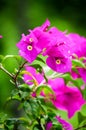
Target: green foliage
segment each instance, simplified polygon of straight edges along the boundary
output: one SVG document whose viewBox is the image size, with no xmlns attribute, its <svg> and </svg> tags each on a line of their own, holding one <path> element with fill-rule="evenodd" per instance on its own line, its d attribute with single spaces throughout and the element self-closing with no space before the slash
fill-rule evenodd
<svg viewBox="0 0 86 130">
<path fill-rule="evenodd" d="M 20 56 L 14 55 L 10 55 L 4 56 L 0 55 L 0 69 L 6 73 L 11 79 L 11 81 L 14 87 L 12 91 L 6 101 L 5 108 L 11 102 L 15 100 L 18 101 L 19 104 L 17 108 L 15 108 L 22 112 L 21 113 L 19 116 L 15 117 L 10 117 L 10 115 L 9 114 L 1 113 L 0 116 L 0 129 L 3 130 L 19 130 L 24 128 L 26 130 L 46 130 L 46 126 L 48 122 L 52 122 L 52 126 L 51 130 L 62 130 L 62 124 L 58 122 L 59 121 L 55 118 L 59 113 L 58 109 L 55 108 L 55 107 L 50 100 L 51 100 L 51 97 L 55 98 L 55 96 L 53 90 L 47 85 L 44 83 L 47 82 L 48 84 L 48 75 L 44 72 L 44 68 L 43 67 L 40 63 L 42 63 L 45 64 L 45 62 L 41 57 L 37 57 L 37 59 L 36 59 L 39 63 L 36 63 L 28 64 L 28 65 L 33 67 L 37 70 L 36 71 L 43 75 L 45 80 L 42 84 L 38 85 L 37 85 L 33 82 L 32 81 L 33 85 L 32 86 L 25 83 L 24 82 L 22 78 L 23 73 L 24 74 L 27 74 L 25 70 L 24 72 L 24 66 L 27 62 L 26 61 L 22 61 L 22 59 Z M 51 77 L 53 78 L 60 77 L 64 79 L 66 84 L 73 86 L 77 86 L 79 88 L 83 95 L 86 100 L 86 91 L 81 90 L 81 87 L 84 83 L 82 79 L 82 78 L 73 79 L 73 78 L 71 75 L 71 73 L 60 74 L 56 73 L 54 75 L 51 71 Z M 10 73 L 4 66 L 7 60 L 9 60 L 10 59 L 14 59 L 16 60 L 19 67 L 17 69 L 15 68 L 13 73 Z M 86 124 L 85 121 L 85 115 L 84 117 L 81 110 L 81 113 L 78 113 L 78 119 L 79 127 L 81 127 Z M 82 61 L 77 60 L 73 60 L 73 66 L 75 66 L 75 72 L 77 66 L 80 67 L 84 67 L 84 65 L 82 62 Z M 84 130 L 85 130 L 84 126 L 83 129 Z"/>
</svg>

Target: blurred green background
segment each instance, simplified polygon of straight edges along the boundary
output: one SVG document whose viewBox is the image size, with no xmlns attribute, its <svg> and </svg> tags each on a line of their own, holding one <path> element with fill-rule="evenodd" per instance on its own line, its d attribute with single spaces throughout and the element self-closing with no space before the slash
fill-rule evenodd
<svg viewBox="0 0 86 130">
<path fill-rule="evenodd" d="M 68 32 L 71 32 L 78 33 L 81 35 L 86 36 L 86 1 L 84 0 L 41 0 L 0 0 L 0 35 L 4 36 L 2 37 L 4 38 L 0 39 L 0 55 L 14 54 L 18 54 L 18 50 L 16 46 L 16 43 L 20 40 L 22 32 L 23 33 L 28 34 L 28 29 L 32 29 L 37 26 L 40 26 L 46 19 L 47 18 L 50 20 L 51 24 L 51 26 L 55 26 L 59 29 L 63 31 L 68 30 Z M 9 80 L 11 79 L 5 74 L 5 73 L 0 70 L 0 109 L 2 112 L 3 107 L 7 97 L 9 96 L 11 91 L 13 87 Z M 15 61 L 9 61 L 7 60 L 6 64 L 6 68 L 11 72 L 13 72 L 14 69 L 17 65 Z"/>
</svg>

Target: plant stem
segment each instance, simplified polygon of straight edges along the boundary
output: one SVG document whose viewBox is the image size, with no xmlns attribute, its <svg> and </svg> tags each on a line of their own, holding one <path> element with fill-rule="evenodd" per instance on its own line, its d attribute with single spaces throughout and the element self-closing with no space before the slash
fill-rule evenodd
<svg viewBox="0 0 86 130">
<path fill-rule="evenodd" d="M 21 70 L 27 62 L 26 60 L 19 68 L 16 74 L 15 75 L 10 73 L 10 72 L 3 67 L 1 63 L 0 64 L 0 69 L 5 72 L 8 76 L 10 76 L 14 83 L 17 89 L 18 87 L 18 85 L 17 78 Z"/>
<path fill-rule="evenodd" d="M 14 82 L 17 87 L 18 87 L 17 78 L 21 70 L 27 62 L 26 60 L 19 68 L 17 72 L 14 77 Z"/>
<path fill-rule="evenodd" d="M 13 79 L 14 78 L 13 74 L 12 74 L 3 67 L 1 63 L 0 65 L 0 69 L 3 71 Z"/>
<path fill-rule="evenodd" d="M 86 124 L 84 125 L 79 127 L 73 130 L 78 130 L 84 128 L 86 128 Z"/>
</svg>

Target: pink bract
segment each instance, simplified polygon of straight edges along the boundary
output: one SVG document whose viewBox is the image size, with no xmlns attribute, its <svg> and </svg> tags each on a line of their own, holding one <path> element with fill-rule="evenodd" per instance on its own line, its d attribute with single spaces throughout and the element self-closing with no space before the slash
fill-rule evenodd
<svg viewBox="0 0 86 130">
<path fill-rule="evenodd" d="M 44 78 L 41 73 L 37 72 L 35 68 L 27 66 L 25 66 L 25 70 L 30 73 L 26 74 L 24 74 L 24 79 L 25 83 L 29 84 L 30 85 L 34 83 L 30 80 L 34 80 L 34 78 L 39 85 L 44 79 Z"/>
<path fill-rule="evenodd" d="M 70 117 L 74 116 L 75 113 L 80 110 L 82 106 L 85 102 L 83 98 L 81 93 L 77 87 L 72 87 L 66 86 L 63 79 L 61 78 L 56 78 L 58 79 L 49 80 L 48 84 L 49 84 L 53 91 L 54 91 L 55 95 L 56 98 L 52 99 L 52 102 L 56 108 L 67 111 L 68 115 L 68 118 L 72 118 Z"/>
<path fill-rule="evenodd" d="M 69 38 L 70 39 L 73 41 L 73 53 L 74 53 L 79 57 L 86 56 L 86 38 L 82 36 L 78 35 L 80 34 L 72 33 L 70 33 L 67 35 Z"/>
<path fill-rule="evenodd" d="M 60 117 L 61 116 L 56 116 L 57 121 L 61 124 L 63 129 L 66 130 L 73 130 L 73 126 L 68 122 Z M 52 122 L 48 122 L 46 126 L 46 130 L 51 130 L 52 126 L 53 126 Z"/>
<path fill-rule="evenodd" d="M 61 116 L 56 116 L 57 119 L 59 123 L 61 123 L 63 128 L 65 129 L 63 130 L 73 130 L 73 126 L 68 122 L 60 117 Z"/>
<path fill-rule="evenodd" d="M 47 50 L 48 59 L 47 57 L 46 61 L 47 65 L 52 69 L 57 72 L 65 73 L 66 72 L 70 72 L 71 68 L 72 65 L 71 60 L 69 56 L 68 57 L 63 54 L 60 50 L 59 47 L 53 47 Z"/>
</svg>

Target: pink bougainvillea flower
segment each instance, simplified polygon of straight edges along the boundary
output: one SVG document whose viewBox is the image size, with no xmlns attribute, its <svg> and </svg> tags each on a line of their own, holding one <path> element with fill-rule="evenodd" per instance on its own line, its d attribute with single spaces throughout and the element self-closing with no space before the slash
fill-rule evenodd
<svg viewBox="0 0 86 130">
<path fill-rule="evenodd" d="M 67 35 L 73 42 L 73 53 L 74 53 L 79 57 L 86 56 L 86 38 L 79 35 L 75 33 L 71 33 Z"/>
<path fill-rule="evenodd" d="M 73 41 L 69 38 L 66 36 L 66 33 L 59 30 L 55 27 L 51 27 L 53 28 L 50 28 L 48 32 L 49 32 L 50 36 L 53 37 L 53 41 L 52 39 L 53 45 L 54 45 L 60 48 L 58 49 L 63 53 L 64 53 L 65 56 L 70 56 L 73 52 L 73 47 L 72 49 L 73 43 Z"/>
<path fill-rule="evenodd" d="M 0 35 L 0 39 L 1 38 L 4 36 Z"/>
<path fill-rule="evenodd" d="M 23 76 L 25 83 L 26 83 L 30 85 L 34 83 L 34 80 L 37 84 L 37 85 L 41 83 L 44 79 L 43 75 L 40 73 L 36 71 L 36 69 L 30 66 L 29 68 L 29 66 L 25 66 L 25 70 L 29 73 L 23 75 L 25 76 Z"/>
<path fill-rule="evenodd" d="M 63 128 L 65 129 L 63 130 L 73 130 L 73 126 L 68 122 L 63 119 L 59 116 L 56 116 L 56 120 L 57 119 L 59 123 L 61 123 Z"/>
<path fill-rule="evenodd" d="M 46 32 L 49 26 L 50 26 L 50 22 L 47 18 L 46 20 L 42 25 L 41 27 L 40 25 L 40 29 Z"/>
<path fill-rule="evenodd" d="M 49 80 L 48 84 L 49 84 L 53 91 L 54 91 L 55 95 L 56 98 L 52 99 L 52 102 L 56 108 L 67 111 L 68 115 L 68 118 L 71 118 L 75 113 L 75 112 L 80 110 L 82 106 L 85 102 L 83 98 L 81 93 L 77 87 L 71 87 L 67 86 L 64 84 L 64 80 L 62 78 L 59 78 L 55 79 Z"/>
<path fill-rule="evenodd" d="M 71 64 L 72 66 L 70 57 L 67 57 L 65 56 L 60 52 L 58 47 L 53 47 L 49 49 L 48 49 L 46 53 L 47 53 L 48 57 L 46 60 L 47 65 L 52 69 L 57 72 L 66 73 L 64 72 L 69 72 L 71 69 Z"/>
<path fill-rule="evenodd" d="M 23 33 L 22 36 L 21 40 L 18 42 L 17 46 L 20 50 L 20 55 L 26 59 L 27 61 L 31 63 L 32 62 L 36 59 L 37 55 L 39 54 L 41 50 L 37 47 L 37 43 L 38 41 L 34 34 L 32 33 L 29 34 L 31 35 L 26 35 L 26 37 Z"/>
<path fill-rule="evenodd" d="M 78 70 L 79 74 L 85 83 L 86 83 L 86 69 L 82 68 L 78 68 Z"/>
<path fill-rule="evenodd" d="M 57 121 L 61 124 L 63 129 L 66 130 L 73 130 L 73 126 L 68 122 L 63 119 L 59 116 L 56 116 Z M 53 126 L 52 122 L 48 122 L 46 126 L 46 130 L 51 130 L 52 126 Z"/>
<path fill-rule="evenodd" d="M 73 70 L 71 70 L 71 74 L 74 79 L 81 78 L 83 78 L 81 79 L 85 82 L 83 83 L 86 83 L 86 69 L 84 68 L 79 68 L 81 67 L 75 69 L 78 70 L 76 72 Z"/>
<path fill-rule="evenodd" d="M 50 130 L 52 127 L 52 122 L 48 122 L 46 125 L 46 130 Z"/>
<path fill-rule="evenodd" d="M 35 32 L 35 31 L 39 30 L 45 32 L 47 32 L 49 25 L 50 27 L 50 22 L 47 18 L 46 20 L 42 25 L 37 27 L 32 30 L 34 32 L 38 34 L 39 36 L 39 33 Z M 29 31 L 31 31 L 30 29 Z"/>
<path fill-rule="evenodd" d="M 46 30 L 47 30 L 47 29 L 50 25 L 50 23 L 48 19 L 47 19 L 43 25 L 39 27 L 34 28 L 33 30 L 29 30 L 29 34 L 25 36 L 26 35 L 22 34 L 22 38 L 21 39 L 17 44 L 17 46 L 20 50 L 19 52 L 21 56 L 27 60 L 27 61 L 31 63 L 35 60 L 38 55 L 39 54 L 41 53 L 43 49 L 47 47 L 50 42 L 50 37 Z"/>
</svg>

